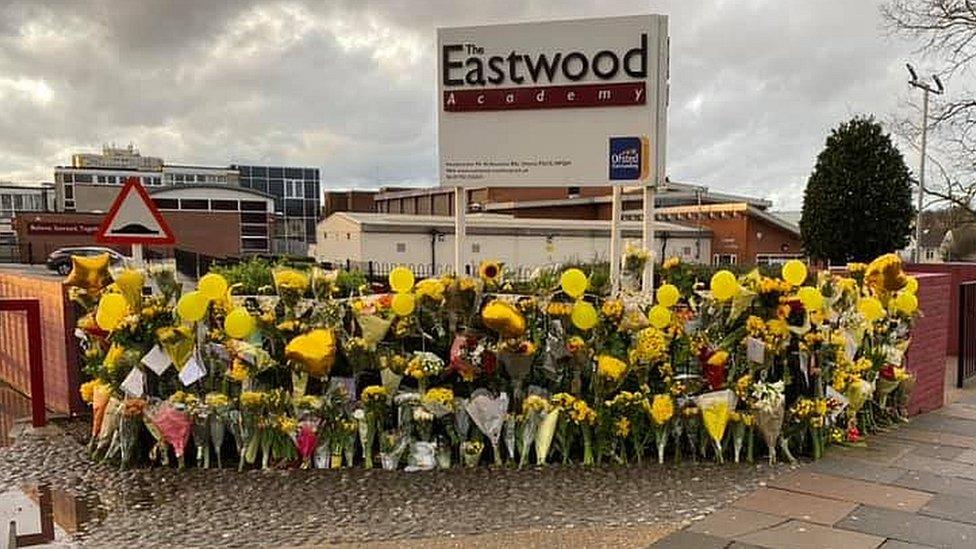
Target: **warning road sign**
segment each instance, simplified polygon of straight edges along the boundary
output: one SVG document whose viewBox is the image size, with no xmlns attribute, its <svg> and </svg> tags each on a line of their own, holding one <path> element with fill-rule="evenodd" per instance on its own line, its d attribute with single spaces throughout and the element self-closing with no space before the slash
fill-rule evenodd
<svg viewBox="0 0 976 549">
<path fill-rule="evenodd" d="M 140 182 L 138 178 L 129 177 L 102 223 L 96 237 L 97 242 L 119 244 L 175 244 L 174 234 Z"/>
</svg>

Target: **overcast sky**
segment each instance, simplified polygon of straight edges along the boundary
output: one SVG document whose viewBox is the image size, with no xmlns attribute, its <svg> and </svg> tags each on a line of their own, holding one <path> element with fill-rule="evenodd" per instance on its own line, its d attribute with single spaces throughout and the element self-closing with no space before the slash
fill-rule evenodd
<svg viewBox="0 0 976 549">
<path fill-rule="evenodd" d="M 716 189 L 772 198 L 778 208 L 799 209 L 806 180 L 829 129 L 855 114 L 873 113 L 883 120 L 899 112 L 910 95 L 903 62 L 912 58 L 911 45 L 886 37 L 874 0 L 714 0 L 642 1 L 558 0 L 504 1 L 441 0 L 283 2 L 261 1 L 38 1 L 0 0 L 0 180 L 29 181 L 52 180 L 52 166 L 69 163 L 71 152 L 97 151 L 103 143 L 134 144 L 142 151 L 178 163 L 216 164 L 257 162 L 321 167 L 325 189 L 436 184 L 435 86 L 436 82 L 435 28 L 444 26 L 656 12 L 670 15 L 672 65 L 668 173 L 671 179 L 705 184 Z M 913 167 L 916 156 L 906 150 L 906 158 Z"/>
</svg>

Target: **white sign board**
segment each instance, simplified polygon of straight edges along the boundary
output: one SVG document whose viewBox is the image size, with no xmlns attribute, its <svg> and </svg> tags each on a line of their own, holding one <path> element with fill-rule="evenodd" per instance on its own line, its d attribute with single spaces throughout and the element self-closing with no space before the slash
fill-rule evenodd
<svg viewBox="0 0 976 549">
<path fill-rule="evenodd" d="M 663 162 L 666 128 L 668 61 L 667 16 L 640 15 L 623 17 L 438 29 L 438 112 L 440 179 L 441 186 L 573 186 L 664 182 Z"/>
</svg>

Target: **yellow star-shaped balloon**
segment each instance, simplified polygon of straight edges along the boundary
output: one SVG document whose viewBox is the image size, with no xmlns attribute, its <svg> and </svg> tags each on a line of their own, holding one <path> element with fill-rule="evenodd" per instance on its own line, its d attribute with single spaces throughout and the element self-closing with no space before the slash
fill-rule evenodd
<svg viewBox="0 0 976 549">
<path fill-rule="evenodd" d="M 300 365 L 303 371 L 314 377 L 323 378 L 328 375 L 334 362 L 336 346 L 334 334 L 331 329 L 315 329 L 307 333 L 294 337 L 287 345 L 285 351 L 286 358 Z"/>
<path fill-rule="evenodd" d="M 101 254 L 89 257 L 77 256 L 71 256 L 73 268 L 64 282 L 65 286 L 82 288 L 91 293 L 96 293 L 111 281 L 111 277 L 109 273 L 109 254 Z"/>
</svg>

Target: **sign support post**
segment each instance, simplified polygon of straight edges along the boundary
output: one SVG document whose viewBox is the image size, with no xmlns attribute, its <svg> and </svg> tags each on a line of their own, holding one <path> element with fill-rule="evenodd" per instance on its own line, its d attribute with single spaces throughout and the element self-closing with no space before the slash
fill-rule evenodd
<svg viewBox="0 0 976 549">
<path fill-rule="evenodd" d="M 135 268 L 142 268 L 144 263 L 143 258 L 143 244 L 132 244 L 132 257 Z"/>
<path fill-rule="evenodd" d="M 467 207 L 466 198 L 466 190 L 462 187 L 455 187 L 454 192 L 455 227 L 454 244 L 454 265 L 455 275 L 460 276 L 466 275 L 463 268 L 465 262 L 464 253 L 464 244 L 466 232 L 466 211 Z"/>
<path fill-rule="evenodd" d="M 646 184 L 643 188 L 642 234 L 642 247 L 651 253 L 651 257 L 647 263 L 643 274 L 642 285 L 642 290 L 647 293 L 653 296 L 652 292 L 653 288 L 655 237 L 654 231 L 655 211 L 655 186 Z"/>
<path fill-rule="evenodd" d="M 621 266 L 621 229 L 622 189 L 620 185 L 614 185 L 612 188 L 612 202 L 609 261 L 610 259 L 610 267 L 611 293 L 615 293 L 620 288 Z"/>
</svg>

